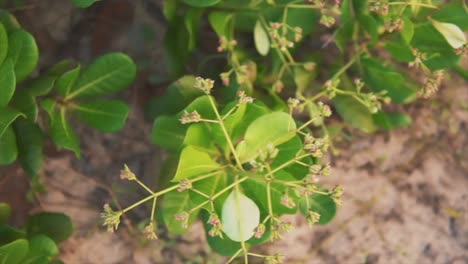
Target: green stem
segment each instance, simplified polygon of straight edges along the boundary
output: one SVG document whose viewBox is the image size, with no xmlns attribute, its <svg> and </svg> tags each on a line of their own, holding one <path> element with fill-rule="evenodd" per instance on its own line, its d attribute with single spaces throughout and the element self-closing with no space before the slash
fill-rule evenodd
<svg viewBox="0 0 468 264">
<path fill-rule="evenodd" d="M 214 103 L 213 99 L 210 95 L 208 98 L 213 109 L 219 122 L 219 124 L 231 150 L 235 159 L 236 163 L 236 164 L 241 171 L 243 171 L 244 170 L 238 156 L 233 144 L 229 135 L 222 119 L 219 113 L 217 108 Z"/>
<path fill-rule="evenodd" d="M 157 202 L 157 197 L 154 197 L 152 208 L 150 220 L 151 224 L 154 220 L 155 211 Z"/>
<path fill-rule="evenodd" d="M 266 177 L 269 176 L 273 176 L 273 174 L 277 172 L 290 165 L 291 164 L 296 162 L 296 160 L 300 160 L 308 156 L 310 156 L 310 154 L 303 154 L 303 155 L 295 157 L 295 158 L 288 161 L 282 164 L 265 175 Z"/>
<path fill-rule="evenodd" d="M 147 191 L 151 194 L 155 193 L 154 192 L 142 182 L 140 180 L 136 179 L 135 180 L 136 182 Z"/>
<path fill-rule="evenodd" d="M 401 2 L 389 2 L 388 5 L 407 5 L 418 6 L 430 8 L 437 9 L 439 9 L 440 8 L 434 5 L 421 3 L 413 2 L 415 3 Z"/>
</svg>

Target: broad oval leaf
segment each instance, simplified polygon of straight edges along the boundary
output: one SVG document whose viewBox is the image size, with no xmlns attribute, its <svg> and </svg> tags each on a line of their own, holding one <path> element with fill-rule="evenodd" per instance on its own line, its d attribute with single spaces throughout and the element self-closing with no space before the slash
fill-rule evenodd
<svg viewBox="0 0 468 264">
<path fill-rule="evenodd" d="M 170 233 L 174 234 L 179 235 L 185 234 L 190 226 L 194 223 L 198 216 L 199 210 L 191 213 L 188 220 L 188 224 L 187 228 L 183 228 L 181 222 L 174 219 L 175 215 L 189 210 L 193 207 L 192 202 L 190 198 L 190 191 L 177 192 L 179 191 L 173 191 L 164 195 L 163 200 L 162 208 L 161 209 L 162 215 L 165 225 L 168 229 Z"/>
<path fill-rule="evenodd" d="M 91 102 L 86 102 L 78 104 L 73 104 L 70 108 L 74 110 L 74 111 L 82 121 L 91 126 L 101 131 L 106 132 L 112 132 L 120 130 L 124 125 L 128 115 L 129 109 L 128 105 L 120 101 L 114 100 L 96 100 Z"/>
<path fill-rule="evenodd" d="M 373 115 L 373 117 L 374 123 L 379 127 L 385 129 L 390 130 L 411 125 L 412 121 L 411 117 L 405 114 L 396 112 L 379 112 Z"/>
<path fill-rule="evenodd" d="M 0 138 L 6 130 L 12 123 L 14 120 L 23 115 L 23 114 L 11 108 L 5 108 L 0 108 Z"/>
<path fill-rule="evenodd" d="M 62 96 L 67 96 L 70 92 L 76 81 L 79 75 L 81 68 L 79 64 L 76 68 L 69 71 L 60 76 L 56 81 L 55 85 L 55 89 L 58 94 Z"/>
<path fill-rule="evenodd" d="M 178 151 L 182 145 L 185 137 L 186 130 L 187 130 L 186 126 L 182 125 L 177 118 L 163 115 L 157 118 L 154 122 L 153 127 L 151 134 L 151 139 L 153 143 L 171 151 Z"/>
<path fill-rule="evenodd" d="M 207 153 L 200 150 L 192 146 L 187 146 L 181 151 L 180 158 L 176 173 L 172 181 L 174 182 L 178 182 L 184 179 L 187 179 L 202 175 L 211 172 L 220 168 L 220 165 L 210 157 Z"/>
<path fill-rule="evenodd" d="M 405 41 L 405 42 L 409 44 L 411 41 L 413 37 L 414 33 L 414 26 L 412 21 L 407 17 L 403 16 L 403 30 L 401 31 L 401 35 Z"/>
<path fill-rule="evenodd" d="M 224 202 L 221 219 L 224 232 L 231 240 L 241 242 L 250 239 L 254 233 L 254 229 L 260 224 L 260 212 L 258 206 L 249 198 L 237 190 L 233 190 Z"/>
<path fill-rule="evenodd" d="M 16 160 L 18 153 L 16 142 L 16 137 L 12 127 L 7 127 L 2 136 L 0 136 L 0 165 L 5 165 L 13 163 Z"/>
<path fill-rule="evenodd" d="M 218 36 L 219 37 L 223 37 L 223 36 L 229 39 L 231 38 L 229 29 L 232 23 L 232 19 L 233 15 L 232 13 L 224 12 L 211 12 L 208 17 L 211 25 L 214 30 Z"/>
<path fill-rule="evenodd" d="M 73 232 L 73 225 L 71 219 L 66 215 L 62 213 L 52 212 L 42 212 L 33 215 L 29 217 L 26 224 L 26 229 L 29 237 L 38 234 L 42 234 L 46 235 L 52 239 L 57 243 L 66 240 Z"/>
<path fill-rule="evenodd" d="M 0 64 L 0 95 L 1 93 L 0 100 L 0 107 L 6 106 L 12 97 L 14 93 L 15 90 L 16 80 L 14 69 L 14 64 L 13 66 L 12 60 L 8 59 L 3 63 L 3 65 Z"/>
<path fill-rule="evenodd" d="M 47 236 L 42 234 L 39 234 L 34 236 L 29 239 L 29 251 L 27 255 L 28 259 L 40 257 L 50 257 L 58 255 L 59 251 L 59 250 L 56 244 L 52 239 Z"/>
<path fill-rule="evenodd" d="M 320 214 L 320 218 L 317 224 L 324 225 L 328 223 L 333 219 L 336 214 L 337 207 L 335 202 L 328 195 L 318 194 L 313 195 L 309 196 L 309 206 L 311 207 L 307 208 L 307 204 L 305 200 L 302 200 L 300 204 L 300 209 L 301 213 L 307 216 L 309 211 L 310 210 Z"/>
<path fill-rule="evenodd" d="M 367 133 L 371 133 L 376 132 L 377 128 L 373 121 L 372 115 L 367 108 L 351 96 L 341 96 L 337 96 L 333 99 L 333 103 L 339 115 L 348 123 L 353 127 L 358 129 Z"/>
<path fill-rule="evenodd" d="M 20 264 L 28 253 L 29 245 L 28 241 L 25 239 L 19 239 L 7 244 L 0 247 L 0 263 L 16 264 Z"/>
<path fill-rule="evenodd" d="M 3 25 L 5 29 L 7 32 L 11 32 L 17 29 L 21 28 L 20 24 L 12 14 L 6 11 L 2 10 L 0 10 L 0 21 Z"/>
<path fill-rule="evenodd" d="M 191 6 L 196 7 L 206 7 L 215 5 L 221 1 L 222 0 L 183 0 L 185 3 Z"/>
<path fill-rule="evenodd" d="M 465 35 L 464 33 L 457 25 L 450 23 L 439 22 L 439 21 L 432 19 L 429 20 L 431 21 L 433 26 L 441 33 L 452 48 L 457 49 L 467 44 L 467 40 Z"/>
<path fill-rule="evenodd" d="M 258 20 L 255 25 L 254 32 L 254 36 L 255 46 L 257 50 L 262 56 L 266 56 L 268 53 L 270 49 L 270 42 L 269 37 L 266 31 L 259 20 Z"/>
<path fill-rule="evenodd" d="M 28 119 L 34 122 L 36 122 L 38 115 L 38 109 L 35 98 L 29 91 L 29 90 L 24 89 L 20 89 L 15 92 L 15 93 L 12 99 L 10 104 L 11 104 L 13 108 L 22 112 L 26 117 Z"/>
<path fill-rule="evenodd" d="M 295 136 L 296 124 L 293 118 L 289 114 L 282 112 L 273 112 L 260 117 L 250 124 L 246 131 L 244 140 L 238 144 L 236 149 L 240 160 L 243 163 L 255 159 L 258 155 L 258 149 L 264 149 L 269 144 L 275 146 L 285 142 Z"/>
<path fill-rule="evenodd" d="M 5 28 L 1 22 L 0 23 L 0 64 L 1 66 L 6 57 L 8 52 L 8 39 L 7 32 Z"/>
<path fill-rule="evenodd" d="M 68 100 L 77 97 L 96 96 L 114 93 L 123 89 L 129 85 L 134 79 L 136 75 L 136 66 L 130 57 L 122 53 L 112 53 L 100 57 L 97 59 L 82 72 L 72 89 L 65 99 Z"/>
<path fill-rule="evenodd" d="M 66 118 L 66 108 L 62 108 L 58 111 L 52 110 L 50 114 L 50 131 L 52 140 L 54 143 L 56 145 L 73 151 L 77 157 L 80 157 L 80 151 L 78 137 L 72 129 Z"/>
<path fill-rule="evenodd" d="M 39 170 L 41 166 L 43 158 L 42 147 L 43 149 L 43 135 L 42 131 L 39 126 L 35 123 L 29 120 L 23 119 L 18 119 L 13 125 L 16 135 L 16 139 L 18 151 L 18 158 L 23 168 L 30 176 L 34 176 L 38 175 Z"/>
<path fill-rule="evenodd" d="M 17 83 L 21 81 L 28 77 L 30 73 L 34 70 L 38 62 L 39 57 L 39 53 L 37 45 L 33 36 L 29 32 L 19 29 L 12 32 L 9 36 L 9 48 L 7 58 L 11 59 L 14 65 L 15 74 Z"/>
</svg>

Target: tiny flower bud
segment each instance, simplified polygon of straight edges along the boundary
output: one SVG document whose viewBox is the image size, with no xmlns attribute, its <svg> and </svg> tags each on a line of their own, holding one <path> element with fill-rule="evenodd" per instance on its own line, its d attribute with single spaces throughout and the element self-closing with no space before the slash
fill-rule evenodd
<svg viewBox="0 0 468 264">
<path fill-rule="evenodd" d="M 319 223 L 320 218 L 320 214 L 316 212 L 313 211 L 309 211 L 307 216 L 306 218 L 309 225 L 310 226 L 311 226 L 317 223 L 318 221 Z"/>
<path fill-rule="evenodd" d="M 151 240 L 155 240 L 158 239 L 158 238 L 155 232 L 155 227 L 153 223 L 154 222 L 151 222 L 144 228 L 143 233 L 147 239 Z"/>
<path fill-rule="evenodd" d="M 196 77 L 195 79 L 195 83 L 194 87 L 199 89 L 203 91 L 206 94 L 210 94 L 211 90 L 212 89 L 214 85 L 214 81 L 210 79 L 204 79 L 200 77 Z"/>
<path fill-rule="evenodd" d="M 312 62 L 306 62 L 308 63 L 304 63 L 304 69 L 310 72 L 314 70 L 316 66 L 316 64 Z"/>
<path fill-rule="evenodd" d="M 117 212 L 113 211 L 109 204 L 105 204 L 104 207 L 104 211 L 105 212 L 101 213 L 101 217 L 104 221 L 103 225 L 107 227 L 107 231 L 109 232 L 113 232 L 118 229 L 118 227 L 120 223 L 120 217 L 123 213 L 119 211 Z"/>
<path fill-rule="evenodd" d="M 179 189 L 178 187 L 177 191 L 180 192 L 187 190 L 190 190 L 192 188 L 192 184 L 191 184 L 190 180 L 186 179 L 183 179 L 179 184 Z"/>
<path fill-rule="evenodd" d="M 281 204 L 288 208 L 292 209 L 292 208 L 296 207 L 296 205 L 294 201 L 293 201 L 291 197 L 285 194 L 281 198 Z"/>
<path fill-rule="evenodd" d="M 182 124 L 194 123 L 199 122 L 201 121 L 201 117 L 196 110 L 191 113 L 186 112 L 182 115 L 181 119 L 179 119 Z"/>
<path fill-rule="evenodd" d="M 135 180 L 137 179 L 136 176 L 129 168 L 125 163 L 124 166 L 124 170 L 121 170 L 120 177 L 120 178 L 124 180 L 124 179 L 129 180 Z"/>
<path fill-rule="evenodd" d="M 259 239 L 264 235 L 266 228 L 264 224 L 260 224 L 255 228 L 254 233 L 254 237 L 258 239 Z"/>
<path fill-rule="evenodd" d="M 181 222 L 182 226 L 184 229 L 188 228 L 188 222 L 190 215 L 188 212 L 182 212 L 174 215 L 174 219 Z"/>
<path fill-rule="evenodd" d="M 282 264 L 284 260 L 284 255 L 281 254 L 277 254 L 273 256 L 267 256 L 265 259 L 266 264 Z"/>
</svg>

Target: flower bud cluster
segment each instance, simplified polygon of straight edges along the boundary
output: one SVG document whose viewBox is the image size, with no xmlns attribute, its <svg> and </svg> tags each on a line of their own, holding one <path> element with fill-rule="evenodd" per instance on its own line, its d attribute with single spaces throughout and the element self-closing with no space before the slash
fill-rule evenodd
<svg viewBox="0 0 468 264">
<path fill-rule="evenodd" d="M 284 255 L 282 254 L 276 254 L 272 256 L 267 256 L 265 259 L 265 263 L 268 264 L 279 264 L 284 263 Z"/>
<path fill-rule="evenodd" d="M 455 54 L 458 55 L 468 55 L 468 43 L 458 48 L 454 49 Z"/>
<path fill-rule="evenodd" d="M 185 229 L 188 228 L 188 223 L 190 215 L 188 212 L 184 211 L 185 212 L 178 213 L 174 215 L 174 219 L 181 222 L 181 227 Z"/>
<path fill-rule="evenodd" d="M 120 177 L 123 180 L 128 180 L 130 181 L 135 180 L 137 179 L 136 175 L 132 172 L 126 164 L 124 164 L 124 170 L 121 170 Z"/>
<path fill-rule="evenodd" d="M 101 213 L 101 217 L 104 221 L 103 225 L 107 227 L 107 231 L 109 232 L 113 232 L 118 229 L 118 227 L 120 223 L 120 217 L 123 213 L 120 211 L 113 211 L 109 204 L 105 204 L 104 207 L 104 211 L 105 212 Z"/>
<path fill-rule="evenodd" d="M 211 237 L 220 236 L 222 239 L 222 228 L 221 221 L 219 217 L 215 212 L 211 213 L 207 223 L 212 226 L 208 233 Z"/>
<path fill-rule="evenodd" d="M 201 117 L 199 113 L 196 111 L 194 111 L 190 113 L 186 112 L 183 114 L 182 115 L 181 119 L 178 120 L 183 124 L 194 123 L 199 122 L 201 121 Z"/>
<path fill-rule="evenodd" d="M 313 157 L 320 158 L 323 156 L 323 153 L 326 153 L 328 149 L 329 145 L 329 140 L 328 136 L 326 136 L 322 138 L 316 138 L 309 134 L 306 134 L 305 138 L 304 139 L 304 146 L 303 148 L 310 153 Z"/>
<path fill-rule="evenodd" d="M 387 22 L 386 22 L 384 26 L 386 31 L 390 33 L 397 32 L 399 32 L 403 30 L 404 25 L 404 21 L 400 18 L 396 18 L 395 20 L 391 20 Z"/>
<path fill-rule="evenodd" d="M 428 98 L 434 95 L 438 90 L 440 86 L 444 76 L 444 74 L 443 70 L 439 70 L 432 72 L 429 77 L 426 77 L 426 79 L 422 88 L 419 92 L 418 95 L 424 98 Z"/>
<path fill-rule="evenodd" d="M 255 228 L 254 233 L 254 237 L 258 239 L 259 239 L 264 235 L 266 228 L 266 226 L 262 223 L 261 223 Z"/>
<path fill-rule="evenodd" d="M 338 185 L 334 187 L 331 192 L 331 197 L 337 205 L 341 205 L 342 204 L 342 200 L 343 190 L 342 186 L 340 186 Z"/>
<path fill-rule="evenodd" d="M 211 91 L 214 86 L 214 80 L 209 79 L 205 79 L 201 77 L 196 77 L 195 79 L 195 83 L 194 87 L 201 90 L 206 94 L 210 94 Z"/>
<path fill-rule="evenodd" d="M 308 178 L 311 183 L 317 183 L 320 181 L 320 177 L 323 176 L 329 176 L 331 168 L 329 163 L 328 163 L 324 165 L 318 164 L 316 164 L 309 166 L 309 171 L 306 177 Z"/>
<path fill-rule="evenodd" d="M 296 207 L 296 203 L 295 203 L 293 198 L 291 197 L 286 193 L 281 197 L 280 203 L 284 206 L 291 209 Z"/>
<path fill-rule="evenodd" d="M 219 39 L 219 45 L 217 49 L 218 52 L 228 51 L 232 51 L 237 44 L 237 41 L 235 40 L 229 40 L 225 37 L 224 36 Z"/>
<path fill-rule="evenodd" d="M 268 164 L 270 164 L 275 159 L 279 152 L 280 151 L 276 148 L 275 148 L 273 144 L 268 144 L 265 149 L 259 149 L 258 152 L 258 156 L 256 160 L 253 160 L 249 161 L 250 165 L 252 166 L 254 171 L 259 172 L 261 172 L 265 170 Z"/>
<path fill-rule="evenodd" d="M 245 91 L 240 90 L 237 92 L 237 96 L 239 97 L 237 106 L 239 106 L 250 103 L 253 103 L 254 99 L 246 94 Z"/>
<path fill-rule="evenodd" d="M 192 185 L 191 181 L 187 179 L 183 179 L 179 184 L 179 187 L 177 189 L 178 192 L 182 192 L 183 191 L 192 189 L 193 186 Z"/>
<path fill-rule="evenodd" d="M 324 85 L 324 87 L 326 94 L 329 99 L 333 99 L 336 95 L 336 91 L 338 87 L 339 83 L 340 85 L 340 80 L 338 79 L 334 79 L 330 80 L 327 80 Z"/>
<path fill-rule="evenodd" d="M 300 100 L 296 98 L 289 98 L 287 101 L 288 106 L 291 112 L 295 110 L 302 112 L 304 108 L 304 104 L 302 104 Z"/>
<path fill-rule="evenodd" d="M 382 15 L 380 16 L 384 16 L 388 15 L 389 9 L 389 5 L 388 7 L 387 1 L 376 1 L 371 5 L 370 10 L 375 13 Z"/>
<path fill-rule="evenodd" d="M 302 40 L 303 36 L 303 29 L 299 27 L 291 27 L 286 24 L 275 22 L 271 22 L 269 29 L 269 34 L 272 40 L 272 47 L 276 48 L 277 46 L 281 51 L 286 52 L 290 48 L 294 48 L 294 43 Z M 288 33 L 292 34 L 294 39 L 292 41 L 288 39 L 289 34 Z"/>
<path fill-rule="evenodd" d="M 277 219 L 273 222 L 271 224 L 271 241 L 274 241 L 282 238 L 282 234 L 286 233 L 294 229 L 293 225 L 290 223 L 282 222 L 281 220 Z"/>
<path fill-rule="evenodd" d="M 147 239 L 152 240 L 157 240 L 158 238 L 155 232 L 155 226 L 153 222 L 151 222 L 144 228 L 143 233 Z"/>
<path fill-rule="evenodd" d="M 306 217 L 307 223 L 310 225 L 308 226 L 312 226 L 319 222 L 320 220 L 321 215 L 318 213 L 311 210 L 309 210 L 307 215 Z"/>
</svg>

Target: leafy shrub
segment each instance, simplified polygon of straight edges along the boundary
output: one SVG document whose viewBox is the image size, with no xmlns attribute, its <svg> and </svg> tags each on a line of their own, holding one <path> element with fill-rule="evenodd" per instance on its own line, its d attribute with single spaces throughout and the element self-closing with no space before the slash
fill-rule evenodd
<svg viewBox="0 0 468 264">
<path fill-rule="evenodd" d="M 7 225 L 7 221 L 11 212 L 11 209 L 8 204 L 0 203 L 0 261 L 3 263 L 13 264 L 34 263 L 62 263 L 57 257 L 59 250 L 57 244 L 67 239 L 73 233 L 73 226 L 70 218 L 62 213 L 44 212 L 32 215 L 28 218 L 24 227 L 20 229 Z"/>
</svg>

